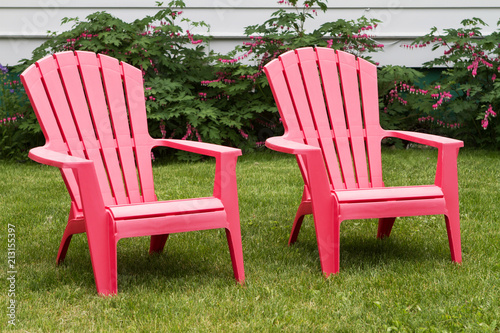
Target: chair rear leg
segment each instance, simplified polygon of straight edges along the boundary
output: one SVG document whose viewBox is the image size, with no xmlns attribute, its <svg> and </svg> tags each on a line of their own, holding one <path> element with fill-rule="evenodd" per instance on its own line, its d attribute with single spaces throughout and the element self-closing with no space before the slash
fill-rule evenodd
<svg viewBox="0 0 500 333">
<path fill-rule="evenodd" d="M 160 235 L 155 235 L 151 236 L 149 254 L 156 253 L 161 253 L 163 250 L 166 242 L 168 238 L 169 234 L 164 234 Z"/>
<path fill-rule="evenodd" d="M 59 264 L 64 261 L 70 242 L 72 238 L 72 235 L 86 232 L 85 231 L 85 224 L 83 219 L 76 220 L 69 220 L 64 232 L 60 245 L 55 263 Z"/>
<path fill-rule="evenodd" d="M 308 201 L 307 202 L 303 201 L 299 206 L 294 221 L 288 244 L 290 245 L 296 242 L 297 240 L 304 217 L 312 213 L 312 208 L 311 203 L 312 202 Z"/>
<path fill-rule="evenodd" d="M 296 217 L 295 217 L 288 243 L 288 245 L 291 245 L 297 241 L 298 235 L 300 231 L 301 226 L 304 218 L 304 215 L 299 215 L 299 213 L 297 213 Z"/>
<path fill-rule="evenodd" d="M 65 259 L 70 242 L 73 234 L 68 234 L 65 232 L 62 238 L 61 242 L 56 259 L 56 264 L 58 265 L 62 263 Z"/>
<path fill-rule="evenodd" d="M 390 234 L 396 218 L 394 217 L 390 217 L 392 218 L 380 218 L 378 227 L 377 238 L 382 239 L 390 236 Z"/>
<path fill-rule="evenodd" d="M 448 238 L 452 261 L 459 263 L 463 262 L 462 261 L 461 241 L 460 222 L 459 211 L 457 207 L 456 209 L 450 210 L 448 214 L 445 217 Z"/>
</svg>

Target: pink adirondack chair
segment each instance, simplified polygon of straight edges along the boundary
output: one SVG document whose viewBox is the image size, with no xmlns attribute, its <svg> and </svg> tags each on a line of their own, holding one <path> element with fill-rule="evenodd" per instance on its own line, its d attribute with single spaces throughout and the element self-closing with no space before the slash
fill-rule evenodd
<svg viewBox="0 0 500 333">
<path fill-rule="evenodd" d="M 41 59 L 24 71 L 21 78 L 46 138 L 46 145 L 31 150 L 29 155 L 34 161 L 59 167 L 71 198 L 71 207 L 68 221 L 57 256 L 57 264 L 64 260 L 72 235 L 86 232 L 94 274 L 97 292 L 104 295 L 117 294 L 117 242 L 125 237 L 151 236 L 149 253 L 162 251 L 169 234 L 197 230 L 225 228 L 235 277 L 238 282 L 243 283 L 245 278 L 244 271 L 235 168 L 241 150 L 206 143 L 168 139 L 152 139 L 148 133 L 142 75 L 139 69 L 104 55 L 79 51 L 58 53 Z M 151 149 L 157 146 L 164 146 L 215 157 L 216 165 L 213 196 L 180 200 L 158 201 L 154 188 L 151 158 Z"/>
<path fill-rule="evenodd" d="M 452 260 L 461 263 L 461 250 L 457 172 L 457 159 L 459 148 L 463 146 L 462 141 L 432 135 L 402 131 L 390 131 L 380 128 L 379 117 L 376 66 L 351 54 L 320 47 L 293 50 L 283 54 L 265 66 L 264 70 L 268 79 L 284 125 L 285 132 L 283 136 L 270 138 L 266 141 L 266 147 L 285 153 L 295 154 L 304 180 L 303 196 L 294 221 L 289 244 L 296 241 L 304 216 L 313 213 L 322 272 L 327 276 L 339 272 L 339 241 L 340 225 L 342 221 L 352 219 L 379 218 L 377 238 L 389 237 L 396 217 L 424 215 L 444 214 Z M 385 137 L 394 137 L 438 148 L 438 159 L 434 185 L 395 187 L 385 187 L 382 176 L 381 141 Z"/>
</svg>

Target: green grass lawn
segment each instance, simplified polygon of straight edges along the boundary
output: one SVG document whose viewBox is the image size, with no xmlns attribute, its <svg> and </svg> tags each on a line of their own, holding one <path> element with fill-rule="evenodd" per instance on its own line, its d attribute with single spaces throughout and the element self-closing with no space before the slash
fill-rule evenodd
<svg viewBox="0 0 500 333">
<path fill-rule="evenodd" d="M 376 239 L 376 220 L 346 221 L 341 225 L 341 252 L 340 273 L 325 280 L 321 272 L 312 218 L 307 216 L 297 243 L 289 248 L 287 242 L 294 214 L 300 200 L 303 184 L 294 157 L 275 153 L 255 153 L 241 156 L 237 168 L 246 281 L 243 287 L 234 282 L 224 230 L 214 230 L 171 235 L 162 255 L 148 256 L 148 238 L 123 239 L 118 244 L 118 296 L 105 298 L 97 296 L 85 235 L 74 236 L 65 263 L 56 267 L 55 259 L 69 209 L 69 197 L 57 169 L 29 162 L 24 164 L 0 161 L 0 207 L 2 256 L 1 317 L 0 327 L 26 332 L 87 331 L 148 332 L 263 332 L 284 331 L 303 332 L 469 331 L 500 332 L 500 152 L 462 150 L 459 156 L 459 178 L 462 230 L 463 264 L 457 265 L 451 262 L 443 216 L 398 218 L 390 238 L 381 241 Z M 213 160 L 195 163 L 155 162 L 155 178 L 159 199 L 167 199 L 211 195 L 214 167 Z M 436 150 L 384 150 L 384 178 L 386 185 L 406 185 L 432 183 L 437 155 Z M 16 252 L 15 298 L 9 295 L 7 239 L 9 223 L 15 226 Z M 16 301 L 16 326 L 8 325 L 8 306 L 11 299 Z"/>
</svg>

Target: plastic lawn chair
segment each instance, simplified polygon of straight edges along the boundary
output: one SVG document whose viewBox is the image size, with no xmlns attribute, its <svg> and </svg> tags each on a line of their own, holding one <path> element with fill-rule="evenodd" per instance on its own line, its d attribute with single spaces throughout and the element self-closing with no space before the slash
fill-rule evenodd
<svg viewBox="0 0 500 333">
<path fill-rule="evenodd" d="M 125 237 L 151 236 L 150 253 L 162 251 L 169 234 L 197 230 L 225 228 L 235 277 L 238 282 L 243 283 L 245 278 L 243 260 L 235 167 L 240 150 L 206 143 L 168 139 L 152 139 L 148 132 L 142 74 L 139 69 L 110 57 L 89 52 L 62 52 L 41 59 L 24 71 L 21 78 L 46 138 L 46 145 L 31 150 L 29 155 L 34 161 L 59 167 L 71 198 L 71 207 L 68 221 L 57 256 L 58 263 L 64 260 L 72 235 L 86 232 L 97 290 L 100 295 L 117 294 L 117 242 Z M 180 200 L 158 201 L 154 189 L 151 156 L 151 149 L 157 146 L 163 146 L 215 157 L 216 165 L 213 196 Z"/>
<path fill-rule="evenodd" d="M 296 241 L 305 214 L 313 214 L 322 272 L 327 276 L 339 272 L 339 241 L 340 225 L 342 221 L 352 219 L 379 218 L 377 238 L 389 237 L 396 217 L 423 215 L 444 214 L 452 260 L 461 263 L 460 222 L 457 177 L 457 155 L 463 141 L 426 134 L 401 131 L 391 131 L 382 129 L 379 123 L 379 105 L 377 87 L 377 67 L 369 62 L 344 52 L 319 47 L 293 50 L 283 54 L 265 66 L 264 70 L 267 76 L 285 128 L 285 134 L 280 137 L 269 138 L 265 143 L 268 148 L 286 153 L 295 154 L 304 180 L 303 196 L 293 224 L 289 245 Z M 395 187 L 385 187 L 382 176 L 381 140 L 386 137 L 394 137 L 438 148 L 438 159 L 434 185 Z"/>
</svg>

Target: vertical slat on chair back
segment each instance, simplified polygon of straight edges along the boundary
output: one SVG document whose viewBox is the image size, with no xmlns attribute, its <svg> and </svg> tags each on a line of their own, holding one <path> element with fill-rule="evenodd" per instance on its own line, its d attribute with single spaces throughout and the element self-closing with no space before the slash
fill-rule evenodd
<svg viewBox="0 0 500 333">
<path fill-rule="evenodd" d="M 377 79 L 377 69 L 375 65 L 361 58 L 358 58 L 358 65 L 360 85 L 361 97 L 363 108 L 364 124 L 367 150 L 367 154 L 370 174 L 371 187 L 383 187 L 382 163 L 381 154 L 381 140 L 383 137 L 382 129 L 380 125 L 379 110 L 379 101 Z"/>
<path fill-rule="evenodd" d="M 305 135 L 305 143 L 322 148 L 326 165 L 329 172 L 329 177 L 335 187 L 342 187 L 342 180 L 336 156 L 332 134 L 327 116 L 323 95 L 320 78 L 318 74 L 316 55 L 312 48 L 298 50 L 296 53 L 289 53 L 281 57 L 285 75 L 289 83 L 294 82 L 290 86 L 290 90 L 294 104 L 299 116 L 298 118 Z"/>
<path fill-rule="evenodd" d="M 154 184 L 151 161 L 151 138 L 148 131 L 146 112 L 146 107 L 144 95 L 143 79 L 142 72 L 136 68 L 126 63 L 121 63 L 122 68 L 125 92 L 129 110 L 135 110 L 129 113 L 132 135 L 134 139 L 136 160 L 137 164 L 141 188 L 142 197 L 145 202 L 155 201 L 157 200 L 154 189 Z"/>
<path fill-rule="evenodd" d="M 93 160 L 105 203 L 109 205 L 118 204 L 135 203 L 155 200 L 150 157 L 151 142 L 147 129 L 145 106 L 141 71 L 125 64 L 119 64 L 116 59 L 89 52 L 63 52 L 41 59 L 22 75 L 28 77 L 33 72 L 39 76 L 37 83 L 26 82 L 26 87 L 51 149 L 56 146 L 60 151 L 76 156 Z M 68 170 L 62 173 L 71 179 L 66 182 L 72 197 L 78 196 L 78 189 Z M 134 124 L 135 131 L 130 133 L 129 114 L 141 124 Z M 136 132 L 140 134 L 137 139 L 132 135 Z M 125 65 L 128 75 L 123 75 Z M 142 92 L 142 102 L 137 96 Z M 136 158 L 142 162 L 136 164 Z M 128 96 L 133 92 L 133 97 Z"/>
<path fill-rule="evenodd" d="M 381 129 L 379 124 L 377 83 L 375 66 L 361 59 L 357 60 L 353 55 L 324 48 L 303 48 L 285 53 L 276 60 L 266 65 L 265 70 L 267 76 L 285 126 L 285 135 L 290 139 L 322 148 L 325 164 L 333 189 L 378 187 L 383 186 L 382 177 L 380 151 Z M 304 171 L 306 167 L 300 158 L 298 161 L 307 185 L 307 177 Z"/>
<path fill-rule="evenodd" d="M 49 143 L 52 150 L 62 153 L 68 153 L 68 146 L 65 142 L 55 115 L 52 111 L 52 105 L 43 82 L 41 73 L 36 64 L 33 64 L 21 74 L 21 79 L 38 119 L 42 130 L 46 139 Z M 61 169 L 62 176 L 68 188 L 71 199 L 80 210 L 82 206 L 81 201 L 75 177 L 71 169 Z"/>
</svg>

